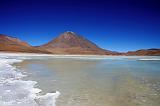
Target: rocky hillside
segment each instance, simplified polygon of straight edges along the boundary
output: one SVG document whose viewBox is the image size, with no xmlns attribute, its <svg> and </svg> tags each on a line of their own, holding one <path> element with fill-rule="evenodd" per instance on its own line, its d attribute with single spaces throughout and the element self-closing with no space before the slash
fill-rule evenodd
<svg viewBox="0 0 160 106">
<path fill-rule="evenodd" d="M 42 49 L 41 49 L 34 47 L 33 47 L 27 43 L 20 40 L 16 38 L 1 34 L 0 35 L 0 51 L 15 52 L 21 52 L 36 53 L 49 53 L 49 52 Z"/>
<path fill-rule="evenodd" d="M 48 43 L 41 46 L 39 47 L 45 49 L 48 51 L 53 52 L 51 53 L 62 54 L 97 54 L 106 55 L 104 54 L 113 55 L 118 54 L 117 52 L 113 52 L 111 51 L 105 50 L 97 46 L 97 45 L 81 36 L 80 36 L 73 32 L 70 31 L 66 32 L 65 32 L 60 35 L 59 36 Z"/>
<path fill-rule="evenodd" d="M 130 51 L 125 54 L 127 55 L 131 55 L 144 56 L 160 56 L 160 49 L 142 49 L 140 50 L 134 51 Z"/>
</svg>

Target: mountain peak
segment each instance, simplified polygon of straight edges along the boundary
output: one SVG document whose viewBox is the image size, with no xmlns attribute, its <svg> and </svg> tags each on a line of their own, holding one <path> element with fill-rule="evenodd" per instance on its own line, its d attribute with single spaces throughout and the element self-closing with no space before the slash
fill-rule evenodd
<svg viewBox="0 0 160 106">
<path fill-rule="evenodd" d="M 61 34 L 59 34 L 61 35 L 56 38 L 64 39 L 68 39 L 68 40 L 78 36 L 77 34 L 71 31 L 67 31 L 65 32 Z"/>
<path fill-rule="evenodd" d="M 117 52 L 113 52 L 111 51 L 105 50 L 99 47 L 95 44 L 89 40 L 82 36 L 75 33 L 76 32 L 69 31 L 67 31 L 61 34 L 57 37 L 51 41 L 44 45 L 40 46 L 40 48 L 43 48 L 49 51 L 50 52 L 60 54 L 97 54 L 106 55 L 104 54 L 113 55 L 118 54 Z"/>
<path fill-rule="evenodd" d="M 9 36 L 4 34 L 0 34 L 0 38 L 3 39 L 17 39 L 17 38 Z"/>
<path fill-rule="evenodd" d="M 94 48 L 98 48 L 95 44 L 79 35 L 71 31 L 67 31 L 61 34 L 56 38 L 47 44 L 43 46 L 57 48 L 69 48 L 78 47 L 82 49 Z"/>
<path fill-rule="evenodd" d="M 63 33 L 75 34 L 75 32 L 71 31 L 67 31 Z"/>
</svg>

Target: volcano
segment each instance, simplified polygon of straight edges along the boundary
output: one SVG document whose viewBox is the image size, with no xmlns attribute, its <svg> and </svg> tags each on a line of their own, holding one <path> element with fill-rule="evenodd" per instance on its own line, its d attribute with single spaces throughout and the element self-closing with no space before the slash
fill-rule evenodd
<svg viewBox="0 0 160 106">
<path fill-rule="evenodd" d="M 101 48 L 92 42 L 85 38 L 71 31 L 66 31 L 68 32 L 65 32 L 61 34 L 56 38 L 46 44 L 45 44 L 39 47 L 45 49 L 50 52 L 57 54 L 97 54 L 104 55 L 106 54 L 111 55 L 118 54 L 117 52 L 113 52 L 108 50 L 105 50 Z"/>
</svg>

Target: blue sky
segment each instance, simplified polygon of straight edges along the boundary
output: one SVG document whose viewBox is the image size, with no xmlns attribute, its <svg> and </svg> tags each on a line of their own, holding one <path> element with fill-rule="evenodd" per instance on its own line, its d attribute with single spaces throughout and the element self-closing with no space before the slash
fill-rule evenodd
<svg viewBox="0 0 160 106">
<path fill-rule="evenodd" d="M 151 48 L 160 48 L 160 9 L 158 0 L 97 0 L 0 0 L 0 33 L 10 35 L 14 37 L 17 37 L 22 40 L 25 41 L 34 46 L 40 45 L 46 43 L 60 34 L 66 31 L 72 31 L 81 35 L 92 41 L 101 47 L 109 50 L 118 51 L 127 51 L 140 49 Z"/>
</svg>

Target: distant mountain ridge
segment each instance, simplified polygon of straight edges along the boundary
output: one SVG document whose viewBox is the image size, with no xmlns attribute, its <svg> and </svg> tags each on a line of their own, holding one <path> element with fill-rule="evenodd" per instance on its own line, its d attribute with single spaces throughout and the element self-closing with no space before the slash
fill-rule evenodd
<svg viewBox="0 0 160 106">
<path fill-rule="evenodd" d="M 145 55 L 152 56 L 150 55 L 160 56 L 160 49 L 152 48 L 154 49 L 143 49 L 135 51 L 130 51 L 126 53 L 121 53 L 113 51 L 106 50 L 101 48 L 92 42 L 85 38 L 73 32 L 69 31 L 68 31 L 61 34 L 57 37 L 46 44 L 39 46 L 32 46 L 30 45 L 26 42 L 22 41 L 17 38 L 16 38 L 2 34 L 0 34 L 0 51 L 15 52 L 20 52 L 35 53 L 39 53 L 56 54 L 75 54 L 98 55 L 128 55 L 126 56 L 135 55 Z"/>
<path fill-rule="evenodd" d="M 160 56 L 160 49 L 154 48 L 150 49 L 143 49 L 135 51 L 130 51 L 124 54 L 127 55 L 133 55 L 137 56 L 135 55 L 140 56 Z"/>
<path fill-rule="evenodd" d="M 32 46 L 25 42 L 18 39 L 19 38 L 12 37 L 2 34 L 0 34 L 0 51 L 15 52 L 21 52 L 36 53 L 49 53 L 49 52 L 42 49 L 37 48 Z"/>
</svg>

